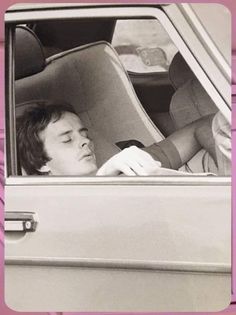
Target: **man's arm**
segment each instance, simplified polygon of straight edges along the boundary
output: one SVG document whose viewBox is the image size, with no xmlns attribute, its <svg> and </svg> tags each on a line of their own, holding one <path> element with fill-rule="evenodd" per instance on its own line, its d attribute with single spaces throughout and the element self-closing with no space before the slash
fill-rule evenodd
<svg viewBox="0 0 236 315">
<path fill-rule="evenodd" d="M 182 172 L 177 172 L 169 169 L 177 169 L 187 162 L 203 147 L 210 153 L 215 154 L 214 147 L 215 146 L 211 128 L 212 122 L 214 115 L 209 115 L 191 123 L 179 130 L 175 132 L 162 141 L 141 150 L 135 146 L 130 147 L 125 149 L 111 158 L 98 170 L 96 175 L 101 176 L 116 176 L 122 173 L 129 176 L 142 175 L 183 175 L 188 173 Z"/>
<path fill-rule="evenodd" d="M 213 135 L 215 142 L 216 153 L 218 169 L 220 175 L 230 175 L 231 173 L 231 126 L 229 122 L 228 122 L 221 112 L 218 112 L 215 116 L 212 123 L 212 127 Z"/>
<path fill-rule="evenodd" d="M 207 150 L 216 162 L 215 144 L 212 132 L 212 122 L 214 114 L 199 119 L 191 123 L 176 131 L 165 139 L 146 148 L 144 148 L 145 151 L 152 155 L 153 158 L 160 161 L 163 167 L 175 169 L 178 169 L 190 160 L 199 150 L 203 148 Z"/>
<path fill-rule="evenodd" d="M 135 175 L 144 176 L 158 176 L 162 175 L 167 176 L 181 176 L 204 175 L 202 174 L 192 174 L 185 172 L 177 171 L 172 169 L 166 168 L 161 167 L 161 163 L 153 159 L 149 154 L 138 148 L 134 146 L 125 149 L 108 160 L 97 172 L 96 176 L 116 176 L 122 174 L 129 176 L 137 176 Z"/>
<path fill-rule="evenodd" d="M 156 161 L 147 153 L 140 149 L 135 146 L 130 146 L 132 147 L 127 148 L 116 154 L 103 164 L 99 170 L 98 170 L 96 175 L 101 176 L 116 176 L 122 173 L 125 175 L 132 176 L 139 175 L 144 176 L 149 175 L 153 175 L 157 173 L 161 166 L 160 162 Z"/>
</svg>

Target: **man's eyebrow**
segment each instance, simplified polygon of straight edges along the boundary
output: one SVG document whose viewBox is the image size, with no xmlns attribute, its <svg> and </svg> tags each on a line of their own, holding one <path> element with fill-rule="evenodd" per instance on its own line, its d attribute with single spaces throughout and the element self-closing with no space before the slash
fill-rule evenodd
<svg viewBox="0 0 236 315">
<path fill-rule="evenodd" d="M 72 130 L 67 130 L 65 131 L 64 131 L 57 135 L 59 137 L 73 133 L 72 132 Z"/>
</svg>

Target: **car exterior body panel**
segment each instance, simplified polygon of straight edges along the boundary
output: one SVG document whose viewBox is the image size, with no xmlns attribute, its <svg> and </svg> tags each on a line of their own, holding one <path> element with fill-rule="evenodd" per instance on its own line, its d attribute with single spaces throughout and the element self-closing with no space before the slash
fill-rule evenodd
<svg viewBox="0 0 236 315">
<path fill-rule="evenodd" d="M 38 225 L 34 233 L 6 233 L 6 245 L 5 257 L 7 266 L 5 275 L 7 304 L 12 308 L 19 311 L 44 311 L 57 308 L 63 311 L 81 310 L 86 311 L 141 311 L 170 310 L 170 304 L 165 302 L 171 291 L 178 289 L 179 293 L 173 301 L 172 310 L 185 309 L 207 310 L 223 308 L 229 302 L 230 280 L 230 203 L 226 207 L 225 200 L 230 200 L 230 186 L 207 185 L 197 186 L 157 185 L 127 185 L 114 188 L 113 185 L 77 185 L 37 186 L 12 186 L 7 188 L 7 211 L 34 211 L 38 218 Z M 206 301 L 204 294 L 199 297 L 199 289 L 214 292 L 211 299 Z M 21 305 L 22 300 L 17 292 L 21 286 L 22 293 L 28 296 L 28 301 Z M 121 283 L 132 292 L 132 298 L 127 296 Z M 113 296 L 119 297 L 119 304 L 114 301 Z M 191 290 L 186 297 L 189 283 L 191 283 Z M 146 291 L 141 303 L 134 302 L 140 299 Z M 41 275 L 35 284 L 36 274 Z M 189 214 L 190 211 L 196 213 L 197 217 Z M 63 297 L 65 290 L 70 294 Z M 195 226 L 201 224 L 201 231 Z M 42 292 L 38 300 L 38 291 Z M 52 289 L 54 294 L 48 294 Z M 45 206 L 45 199 L 49 200 Z M 217 306 L 214 302 L 217 297 Z"/>
<path fill-rule="evenodd" d="M 17 176 L 14 168 L 8 167 L 6 181 L 6 212 L 34 212 L 37 225 L 35 231 L 27 232 L 6 233 L 5 267 L 5 300 L 9 307 L 18 311 L 47 311 L 51 309 L 63 311 L 217 311 L 226 308 L 230 302 L 231 282 L 231 181 L 229 177 L 195 176 L 139 178 L 87 178 L 65 177 L 39 177 Z M 161 9 L 148 6 L 138 7 L 106 6 L 57 8 L 53 11 L 44 6 L 38 11 L 20 7 L 11 8 L 5 17 L 7 25 L 37 20 L 65 18 L 114 18 L 137 17 L 155 17 L 159 19 L 203 86 L 227 119 L 231 119 L 230 102 L 230 81 L 227 62 L 220 63 L 204 44 L 204 40 L 193 36 L 194 32 L 186 18 L 188 7 L 164 6 L 165 14 Z M 9 75 L 9 111 L 14 116 L 14 95 L 12 89 L 13 78 Z M 14 135 L 7 134 L 7 148 L 14 152 Z M 13 165 L 16 161 L 11 154 L 7 163 Z"/>
</svg>

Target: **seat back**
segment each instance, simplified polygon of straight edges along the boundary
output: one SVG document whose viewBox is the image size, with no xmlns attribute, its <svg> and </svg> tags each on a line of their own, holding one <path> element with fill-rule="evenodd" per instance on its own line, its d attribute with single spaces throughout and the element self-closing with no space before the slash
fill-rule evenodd
<svg viewBox="0 0 236 315">
<path fill-rule="evenodd" d="M 172 97 L 170 105 L 170 115 L 175 125 L 176 130 L 180 129 L 190 123 L 206 115 L 215 114 L 218 110 L 216 106 L 198 80 L 190 68 L 185 61 L 180 53 L 177 53 L 173 59 L 169 69 L 169 76 L 173 86 L 176 90 Z M 205 171 L 215 172 L 216 168 L 214 161 L 205 149 L 201 149 L 189 162 L 180 169 L 190 172 L 197 173 Z M 214 140 L 210 125 L 208 131 L 205 135 L 211 144 Z"/>
<path fill-rule="evenodd" d="M 177 129 L 179 129 L 188 124 L 206 115 L 213 114 L 217 112 L 218 110 L 214 103 L 209 96 L 196 77 L 183 58 L 180 53 L 177 53 L 173 59 L 169 69 L 169 76 L 173 86 L 175 87 L 176 91 L 172 97 L 170 107 L 170 115 Z"/>
<path fill-rule="evenodd" d="M 118 56 L 111 46 L 105 42 L 99 42 L 87 45 L 57 54 L 47 59 L 42 62 L 42 50 L 35 35 L 25 27 L 18 27 L 16 31 L 16 65 L 21 59 L 21 64 L 17 68 L 15 85 L 16 115 L 20 115 L 32 101 L 45 100 L 65 102 L 70 103 L 74 108 L 83 122 L 90 130 L 95 143 L 95 151 L 100 165 L 111 156 L 119 150 L 115 145 L 116 142 L 131 139 L 138 140 L 146 146 L 159 141 L 164 138 L 145 112 L 136 95 L 126 72 L 119 60 Z M 36 47 L 38 44 L 37 60 L 32 55 L 36 55 L 33 49 L 29 50 L 27 55 L 27 50 L 23 49 L 24 57 L 22 57 L 21 46 L 25 41 L 29 41 L 28 46 Z M 30 54 L 31 66 L 31 71 L 25 72 L 25 68 L 28 64 L 28 54 Z"/>
</svg>

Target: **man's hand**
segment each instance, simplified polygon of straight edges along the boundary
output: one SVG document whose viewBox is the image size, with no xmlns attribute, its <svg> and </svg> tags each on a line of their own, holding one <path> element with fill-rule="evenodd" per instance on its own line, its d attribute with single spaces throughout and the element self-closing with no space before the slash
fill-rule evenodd
<svg viewBox="0 0 236 315">
<path fill-rule="evenodd" d="M 118 175 L 122 173 L 128 176 L 132 176 L 139 175 L 143 176 L 159 174 L 157 173 L 161 166 L 160 162 L 156 161 L 146 152 L 140 149 L 135 146 L 130 146 L 132 147 L 127 148 L 115 155 L 106 162 L 104 163 L 102 167 L 98 170 L 96 175 L 101 176 L 114 176 Z"/>
</svg>

